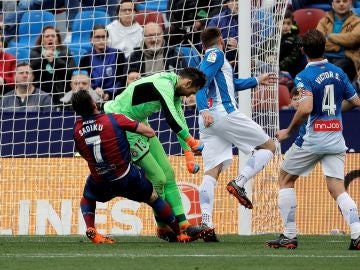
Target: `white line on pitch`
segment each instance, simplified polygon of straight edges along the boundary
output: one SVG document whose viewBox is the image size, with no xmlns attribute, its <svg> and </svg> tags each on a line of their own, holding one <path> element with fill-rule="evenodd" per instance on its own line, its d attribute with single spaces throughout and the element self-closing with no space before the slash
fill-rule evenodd
<svg viewBox="0 0 360 270">
<path fill-rule="evenodd" d="M 163 257 L 220 257 L 238 258 L 247 257 L 270 257 L 287 258 L 291 257 L 296 258 L 356 258 L 360 257 L 359 255 L 308 255 L 286 254 L 263 254 L 259 255 L 239 254 L 227 255 L 223 254 L 219 255 L 213 254 L 195 254 L 197 255 L 185 254 L 168 255 L 160 254 L 121 254 L 117 253 L 109 254 L 87 254 L 83 253 L 69 254 L 23 254 L 15 253 L 17 254 L 12 254 L 0 254 L 0 258 L 65 258 L 88 257 L 117 257 L 126 258 L 124 257 L 133 258 L 145 258 L 152 257 L 156 258 Z"/>
</svg>

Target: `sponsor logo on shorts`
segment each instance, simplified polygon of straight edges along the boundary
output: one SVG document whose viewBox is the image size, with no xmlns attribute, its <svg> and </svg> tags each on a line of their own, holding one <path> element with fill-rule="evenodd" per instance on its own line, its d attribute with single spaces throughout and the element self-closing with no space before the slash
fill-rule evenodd
<svg viewBox="0 0 360 270">
<path fill-rule="evenodd" d="M 342 129 L 341 123 L 340 120 L 316 120 L 315 122 L 314 120 L 313 130 L 317 132 L 321 132 L 336 131 L 341 131 Z"/>
<path fill-rule="evenodd" d="M 210 97 L 207 101 L 209 109 L 210 108 L 211 108 L 213 104 L 213 99 L 211 98 Z"/>
<path fill-rule="evenodd" d="M 183 183 L 178 183 L 178 184 L 184 209 L 184 211 L 187 217 L 189 222 L 194 225 L 200 224 L 201 222 L 201 212 L 199 194 L 198 187 L 192 183 L 188 183 L 182 182 Z"/>
</svg>

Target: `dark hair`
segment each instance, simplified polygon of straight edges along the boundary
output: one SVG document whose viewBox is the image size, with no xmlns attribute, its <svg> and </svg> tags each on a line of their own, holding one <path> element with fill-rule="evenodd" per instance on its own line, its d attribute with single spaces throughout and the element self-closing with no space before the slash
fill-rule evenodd
<svg viewBox="0 0 360 270">
<path fill-rule="evenodd" d="M 131 0 L 121 0 L 119 4 L 117 5 L 116 12 L 116 16 L 118 16 L 120 9 L 120 8 L 123 3 L 128 3 L 126 2 L 133 3 L 134 7 L 134 11 L 137 11 L 135 3 Z"/>
<path fill-rule="evenodd" d="M 24 66 L 30 66 L 31 67 L 29 63 L 24 61 L 20 62 L 18 62 L 16 66 L 16 68 Z"/>
<path fill-rule="evenodd" d="M 93 99 L 87 90 L 78 90 L 77 92 L 73 93 L 71 100 L 72 107 L 75 112 L 83 117 L 89 116 L 93 114 L 94 114 L 94 106 L 93 108 L 94 101 Z"/>
<path fill-rule="evenodd" d="M 41 34 L 40 34 L 36 40 L 35 45 L 38 46 L 42 46 L 43 40 L 43 36 L 45 31 L 49 29 L 53 29 L 56 33 L 57 38 L 58 42 L 59 43 L 55 45 L 60 48 L 63 47 L 61 35 L 59 30 L 53 26 L 45 26 L 42 30 Z"/>
<path fill-rule="evenodd" d="M 287 9 L 285 12 L 284 19 L 291 19 L 291 21 L 294 21 L 294 17 L 293 13 L 291 9 Z"/>
<path fill-rule="evenodd" d="M 324 36 L 321 32 L 316 29 L 312 29 L 310 30 L 304 34 L 301 40 L 301 44 L 303 48 L 303 50 L 307 57 L 312 58 L 318 58 L 323 57 L 323 55 L 325 51 L 325 46 L 326 40 Z"/>
<path fill-rule="evenodd" d="M 105 30 L 107 39 L 109 36 L 109 34 L 105 26 L 106 25 L 94 25 L 94 26 L 90 34 L 90 38 L 93 38 L 94 32 L 97 30 Z"/>
<path fill-rule="evenodd" d="M 204 73 L 198 69 L 193 67 L 186 67 L 178 72 L 178 74 L 180 77 L 187 78 L 192 80 L 192 86 L 198 87 L 201 88 L 205 85 L 206 81 L 206 77 Z"/>
<path fill-rule="evenodd" d="M 218 39 L 222 36 L 221 33 L 220 29 L 217 27 L 211 27 L 204 29 L 201 33 L 201 40 L 204 46 L 206 47 L 210 47 L 214 45 L 218 42 Z"/>
</svg>

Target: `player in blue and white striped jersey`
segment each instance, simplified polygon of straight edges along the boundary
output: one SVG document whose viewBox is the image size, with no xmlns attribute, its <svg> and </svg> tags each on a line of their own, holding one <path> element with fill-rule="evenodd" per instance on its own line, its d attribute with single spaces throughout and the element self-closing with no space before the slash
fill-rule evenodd
<svg viewBox="0 0 360 270">
<path fill-rule="evenodd" d="M 200 65 L 200 70 L 205 73 L 207 78 L 205 86 L 199 90 L 196 96 L 197 107 L 200 114 L 199 118 L 200 136 L 201 140 L 204 144 L 204 149 L 202 153 L 205 173 L 200 188 L 200 202 L 202 214 L 202 223 L 209 228 L 213 226 L 212 217 L 215 185 L 220 173 L 230 165 L 232 160 L 232 147 L 233 143 L 241 151 L 246 154 L 253 153 L 244 168 L 236 178 L 228 183 L 227 190 L 237 198 L 239 202 L 247 208 L 252 209 L 252 204 L 245 191 L 244 184 L 264 167 L 273 156 L 275 149 L 275 144 L 258 124 L 238 110 L 235 98 L 235 92 L 255 87 L 260 83 L 266 85 L 273 84 L 276 78 L 274 74 L 268 73 L 262 75 L 257 78 L 235 79 L 232 67 L 226 59 L 224 53 L 224 43 L 219 28 L 207 28 L 201 34 L 202 43 L 205 50 L 204 58 Z"/>
<path fill-rule="evenodd" d="M 357 205 L 345 190 L 344 181 L 344 167 L 346 146 L 342 132 L 342 121 L 341 112 L 355 106 L 360 106 L 360 100 L 356 93 L 347 76 L 343 71 L 323 58 L 326 40 L 322 33 L 317 30 L 311 30 L 303 36 L 303 51 L 308 59 L 308 63 L 304 70 L 295 77 L 295 84 L 300 95 L 299 106 L 288 128 L 278 131 L 276 136 L 280 142 L 285 140 L 300 127 L 299 135 L 290 149 L 286 152 L 280 173 L 280 189 L 278 199 L 280 213 L 284 226 L 284 232 L 279 238 L 265 242 L 268 246 L 276 248 L 282 247 L 287 248 L 296 248 L 298 243 L 296 236 L 297 230 L 295 221 L 296 203 L 295 183 L 299 176 L 306 175 L 320 162 L 326 179 L 327 187 L 331 195 L 337 203 L 346 222 L 350 226 L 351 242 L 349 249 L 360 250 L 360 224 Z"/>
</svg>

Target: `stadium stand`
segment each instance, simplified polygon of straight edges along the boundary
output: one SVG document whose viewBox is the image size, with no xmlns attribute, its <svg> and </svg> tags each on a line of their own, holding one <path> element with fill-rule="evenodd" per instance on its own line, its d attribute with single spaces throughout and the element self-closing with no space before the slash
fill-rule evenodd
<svg viewBox="0 0 360 270">
<path fill-rule="evenodd" d="M 135 20 L 142 26 L 150 22 L 154 22 L 162 26 L 163 30 L 165 29 L 164 19 L 162 13 L 157 11 L 151 10 L 145 10 L 147 11 L 141 10 L 143 11 L 138 11 L 136 15 L 135 16 Z"/>
<path fill-rule="evenodd" d="M 325 10 L 312 8 L 307 8 L 305 9 L 299 9 L 295 11 L 294 11 L 293 15 L 295 20 L 298 25 L 299 29 L 299 34 L 302 35 L 308 31 L 310 29 L 315 29 L 320 19 L 324 17 L 326 14 Z"/>
<path fill-rule="evenodd" d="M 95 25 L 103 25 L 105 26 L 110 23 L 110 19 L 107 13 L 103 11 L 99 10 L 94 10 L 90 11 L 86 11 L 80 12 L 76 15 L 75 20 L 73 25 L 73 29 L 71 39 L 71 43 L 67 44 L 71 51 L 74 56 L 75 63 L 78 64 L 81 57 L 85 52 L 91 49 L 90 38 L 90 34 L 92 30 Z"/>
<path fill-rule="evenodd" d="M 8 47 L 14 47 L 18 48 L 23 47 L 31 47 L 34 45 L 37 38 L 41 33 L 42 29 L 46 26 L 55 26 L 56 22 L 53 13 L 48 11 L 38 10 L 29 11 L 24 13 L 19 24 L 18 29 L 18 35 L 17 42 L 10 42 Z"/>
<path fill-rule="evenodd" d="M 183 45 L 179 45 L 178 47 L 177 45 L 177 50 L 182 54 L 183 58 L 184 66 L 187 67 L 198 67 L 201 61 L 201 58 L 197 50 L 189 46 Z"/>
<path fill-rule="evenodd" d="M 136 6 L 137 11 L 142 11 L 147 10 L 145 11 L 152 10 L 157 10 L 161 12 L 163 12 L 167 11 L 167 0 L 148 0 L 146 1 L 137 1 Z"/>
<path fill-rule="evenodd" d="M 5 50 L 6 52 L 11 54 L 15 56 L 18 63 L 19 62 L 29 62 L 30 54 L 30 49 L 28 48 L 22 48 L 12 47 L 10 48 L 6 48 Z"/>
</svg>

